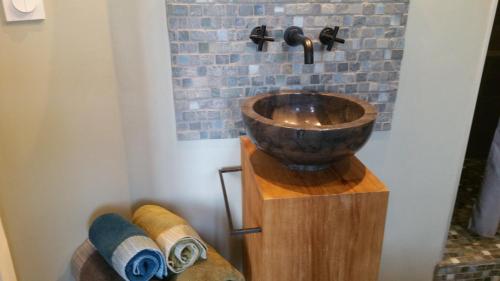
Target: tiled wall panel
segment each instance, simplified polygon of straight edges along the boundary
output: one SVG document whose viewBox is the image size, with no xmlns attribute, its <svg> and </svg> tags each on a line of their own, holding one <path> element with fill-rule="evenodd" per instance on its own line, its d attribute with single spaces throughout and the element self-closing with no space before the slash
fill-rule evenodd
<svg viewBox="0 0 500 281">
<path fill-rule="evenodd" d="M 183 140 L 230 138 L 237 137 L 244 131 L 239 106 L 242 100 L 246 97 L 280 89 L 303 89 L 338 92 L 353 95 L 369 101 L 379 109 L 376 130 L 390 130 L 398 85 L 400 65 L 403 54 L 405 26 L 407 20 L 408 0 L 380 0 L 376 1 L 360 0 L 342 0 L 305 2 L 289 1 L 167 0 L 168 29 L 171 47 L 173 81 L 178 139 Z M 305 66 L 302 47 L 289 47 L 283 40 L 284 29 L 293 25 L 303 27 L 305 34 L 315 42 L 315 64 Z M 329 52 L 318 41 L 319 32 L 326 26 L 337 26 L 341 27 L 338 37 L 346 39 L 346 44 L 337 45 L 334 51 Z M 267 43 L 264 52 L 256 52 L 256 45 L 247 38 L 253 28 L 266 23 L 271 36 L 276 37 L 276 42 Z"/>
</svg>

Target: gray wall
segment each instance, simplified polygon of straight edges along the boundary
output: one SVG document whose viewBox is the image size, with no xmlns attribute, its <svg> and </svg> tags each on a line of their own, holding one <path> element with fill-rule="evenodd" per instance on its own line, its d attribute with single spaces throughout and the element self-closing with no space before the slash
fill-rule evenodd
<svg viewBox="0 0 500 281">
<path fill-rule="evenodd" d="M 179 140 L 234 138 L 244 132 L 239 103 L 246 97 L 281 89 L 304 89 L 308 90 L 341 92 L 367 100 L 376 106 L 380 112 L 374 130 L 390 130 L 397 90 L 404 44 L 405 27 L 407 22 L 408 0 L 350 0 L 302 2 L 293 0 L 277 1 L 262 0 L 258 1 L 242 0 L 237 1 L 215 0 L 202 1 L 182 0 L 167 0 L 168 21 L 177 130 Z M 304 65 L 304 52 L 302 46 L 290 47 L 283 40 L 284 30 L 293 25 L 302 27 L 306 36 L 314 40 L 315 64 Z M 339 37 L 346 40 L 345 44 L 336 43 L 333 51 L 328 51 L 319 41 L 319 32 L 327 26 L 340 26 Z M 256 45 L 248 38 L 252 29 L 263 24 L 267 25 L 268 33 L 277 41 L 266 43 L 264 52 L 257 52 Z"/>
<path fill-rule="evenodd" d="M 65 1 L 45 0 L 49 19 L 42 23 L 12 25 L 0 24 L 0 92 L 0 210 L 20 281 L 70 280 L 66 274 L 71 253 L 86 235 L 87 222 L 93 211 L 102 206 L 127 206 L 130 202 L 161 201 L 189 219 L 208 241 L 233 260 L 237 260 L 236 243 L 227 236 L 226 224 L 216 171 L 220 166 L 239 164 L 238 139 L 179 142 L 176 136 L 173 98 L 170 80 L 169 50 L 164 2 L 155 0 Z M 478 1 L 458 0 L 414 0 L 410 6 L 404 61 L 401 72 L 400 88 L 392 131 L 376 133 L 358 156 L 389 185 L 391 194 L 381 275 L 383 281 L 430 281 L 435 262 L 439 259 L 445 238 L 481 73 L 495 0 Z M 238 176 L 232 175 L 229 180 L 234 206 L 238 205 Z M 23 83 L 10 74 L 19 65 L 31 66 L 22 69 Z"/>
</svg>

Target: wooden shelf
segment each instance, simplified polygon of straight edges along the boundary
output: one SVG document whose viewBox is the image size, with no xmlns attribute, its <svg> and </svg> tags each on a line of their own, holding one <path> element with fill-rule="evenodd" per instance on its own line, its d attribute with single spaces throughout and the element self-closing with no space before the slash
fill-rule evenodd
<svg viewBox="0 0 500 281">
<path fill-rule="evenodd" d="M 262 233 L 246 235 L 244 240 L 245 250 L 245 272 L 247 280 L 256 281 L 366 281 L 377 280 L 388 198 L 388 191 L 384 184 L 363 165 L 356 157 L 352 157 L 325 170 L 317 172 L 300 172 L 290 170 L 273 158 L 258 150 L 247 137 L 241 137 L 244 227 L 262 227 Z"/>
</svg>

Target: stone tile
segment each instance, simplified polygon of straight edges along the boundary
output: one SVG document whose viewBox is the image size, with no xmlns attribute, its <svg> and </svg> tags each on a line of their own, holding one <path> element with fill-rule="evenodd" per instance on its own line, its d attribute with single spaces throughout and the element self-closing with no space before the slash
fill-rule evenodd
<svg viewBox="0 0 500 281">
<path fill-rule="evenodd" d="M 254 7 L 254 15 L 259 16 L 261 16 L 265 14 L 265 6 L 262 4 L 256 4 Z"/>
<path fill-rule="evenodd" d="M 396 60 L 401 60 L 403 56 L 403 50 L 393 50 L 391 54 L 391 59 Z"/>
<path fill-rule="evenodd" d="M 216 64 L 228 64 L 230 61 L 230 56 L 226 55 L 217 55 L 215 56 L 216 60 Z"/>
<path fill-rule="evenodd" d="M 209 48 L 209 44 L 206 42 L 200 42 L 199 44 L 198 42 L 198 47 L 199 53 L 208 53 L 210 51 Z"/>
<path fill-rule="evenodd" d="M 206 16 L 224 16 L 225 14 L 225 5 L 221 4 L 218 4 L 214 5 L 203 5 L 203 15 Z"/>
<path fill-rule="evenodd" d="M 320 13 L 321 11 L 321 6 L 322 5 L 313 3 L 309 4 L 305 4 L 300 3 L 302 4 L 286 4 L 285 6 L 285 10 L 286 14 L 291 15 L 308 15 L 310 14 L 315 15 Z"/>
<path fill-rule="evenodd" d="M 339 92 L 354 95 L 372 102 L 381 110 L 376 126 L 377 130 L 389 130 L 397 91 L 401 61 L 403 57 L 405 27 L 407 20 L 408 0 L 319 0 L 308 3 L 294 1 L 248 0 L 235 1 L 223 0 L 167 0 L 168 32 L 172 57 L 172 71 L 178 135 L 179 140 L 237 137 L 243 131 L 239 106 L 243 98 L 282 88 Z M 283 41 L 284 30 L 291 25 L 302 26 L 306 34 L 314 39 L 315 65 L 303 65 L 302 47 L 289 47 Z M 346 39 L 346 44 L 336 44 L 334 51 L 328 52 L 316 40 L 322 27 L 340 25 L 339 37 Z M 264 52 L 256 52 L 257 46 L 247 38 L 251 29 L 266 23 L 269 33 L 277 41 L 265 43 Z"/>
<path fill-rule="evenodd" d="M 189 16 L 202 16 L 203 12 L 202 11 L 202 6 L 200 5 L 190 5 L 189 8 Z"/>
<path fill-rule="evenodd" d="M 301 79 L 300 76 L 289 76 L 288 78 L 287 76 L 286 84 L 289 85 L 299 85 L 301 83 Z"/>
<path fill-rule="evenodd" d="M 187 16 L 188 14 L 188 7 L 190 6 L 184 5 L 167 5 L 167 13 L 168 15 L 177 16 Z"/>
<path fill-rule="evenodd" d="M 434 280 L 494 280 L 493 278 L 500 278 L 500 271 L 494 269 L 500 267 L 500 256 L 494 256 L 500 249 L 497 245 L 500 245 L 500 230 L 494 238 L 482 238 L 468 231 L 467 227 L 474 203 L 478 197 L 484 172 L 485 160 L 469 158 L 465 160 L 452 219 L 452 224 L 448 233 L 448 240 L 445 247 L 443 260 L 437 266 L 435 271 Z"/>
<path fill-rule="evenodd" d="M 254 14 L 254 6 L 249 4 L 239 5 L 239 15 L 242 16 L 253 16 Z"/>
<path fill-rule="evenodd" d="M 337 71 L 340 72 L 347 72 L 349 67 L 348 68 L 348 63 L 341 63 L 337 64 Z"/>
</svg>

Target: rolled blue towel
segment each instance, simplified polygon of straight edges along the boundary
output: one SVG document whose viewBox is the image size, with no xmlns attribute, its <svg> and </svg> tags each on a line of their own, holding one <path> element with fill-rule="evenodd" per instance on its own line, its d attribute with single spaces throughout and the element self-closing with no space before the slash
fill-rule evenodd
<svg viewBox="0 0 500 281">
<path fill-rule="evenodd" d="M 124 279 L 128 281 L 146 281 L 151 279 L 155 276 L 160 279 L 167 275 L 165 260 L 163 254 L 154 241 L 149 238 L 142 229 L 116 214 L 106 214 L 97 218 L 92 224 L 89 231 L 89 239 L 108 264 L 112 266 L 119 275 Z"/>
</svg>

